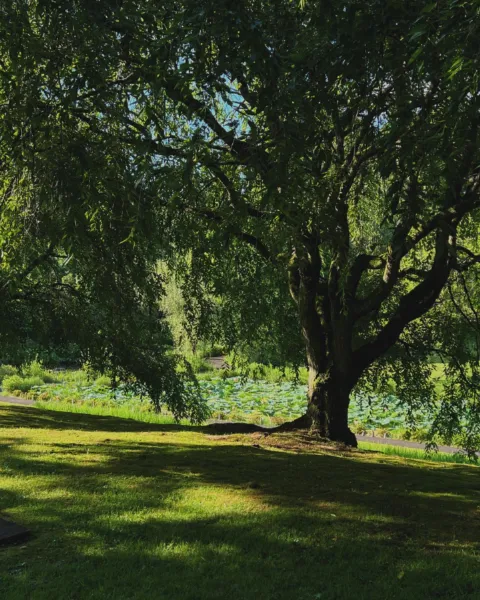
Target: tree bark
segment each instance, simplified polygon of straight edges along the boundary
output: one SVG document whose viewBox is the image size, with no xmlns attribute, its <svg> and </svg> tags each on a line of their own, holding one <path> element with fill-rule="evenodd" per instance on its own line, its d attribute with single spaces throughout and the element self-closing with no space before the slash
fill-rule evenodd
<svg viewBox="0 0 480 600">
<path fill-rule="evenodd" d="M 357 442 L 355 436 L 348 427 L 348 412 L 350 393 L 356 381 L 352 367 L 352 321 L 349 314 L 349 307 L 342 304 L 338 283 L 338 268 L 331 269 L 328 284 L 321 277 L 321 260 L 318 251 L 318 239 L 314 238 L 306 238 L 306 247 L 303 253 L 293 255 L 289 267 L 289 285 L 291 294 L 298 307 L 300 321 L 305 344 L 309 371 L 308 406 L 306 414 L 292 422 L 285 424 L 278 429 L 283 431 L 308 428 L 326 438 L 357 447 Z"/>
<path fill-rule="evenodd" d="M 292 431 L 302 429 L 308 429 L 312 432 L 330 440 L 344 443 L 350 446 L 357 447 L 357 441 L 355 436 L 348 426 L 348 411 L 351 387 L 329 374 L 320 374 L 314 369 L 309 369 L 308 405 L 306 413 L 297 419 L 283 424 L 276 428 L 276 431 Z"/>
<path fill-rule="evenodd" d="M 310 368 L 309 373 L 308 406 L 307 411 L 310 421 L 311 430 L 317 432 L 322 436 L 333 441 L 338 441 L 356 447 L 357 441 L 355 436 L 348 426 L 348 412 L 351 388 L 347 380 L 342 380 L 332 370 L 327 373 L 319 373 L 314 369 Z"/>
</svg>

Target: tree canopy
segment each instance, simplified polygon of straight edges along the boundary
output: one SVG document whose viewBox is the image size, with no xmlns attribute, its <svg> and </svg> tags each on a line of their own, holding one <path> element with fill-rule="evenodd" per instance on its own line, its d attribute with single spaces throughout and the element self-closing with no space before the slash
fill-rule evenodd
<svg viewBox="0 0 480 600">
<path fill-rule="evenodd" d="M 175 1 L 128 0 L 103 2 L 57 0 L 53 2 L 14 2 L 2 8 L 1 61 L 2 142 L 7 186 L 25 169 L 20 198 L 32 198 L 66 217 L 66 236 L 80 236 L 86 215 L 86 231 L 110 240 L 99 245 L 108 256 L 91 255 L 92 285 L 99 288 L 95 265 L 104 264 L 109 278 L 120 271 L 122 287 L 136 305 L 149 288 L 146 265 L 159 256 L 184 273 L 187 307 L 201 326 L 211 314 L 228 344 L 248 343 L 260 336 L 272 336 L 285 359 L 299 360 L 302 342 L 310 372 L 308 423 L 330 438 L 356 443 L 347 423 L 349 395 L 358 386 L 378 390 L 396 380 L 396 390 L 410 408 L 432 400 L 431 357 L 444 357 L 448 379 L 435 427 L 454 431 L 467 422 L 466 445 L 478 444 L 476 266 L 478 262 L 479 155 L 478 2 L 373 0 L 260 2 L 255 0 Z M 48 245 L 31 249 L 33 261 L 51 248 L 53 231 L 48 229 Z M 108 307 L 117 290 L 98 298 Z M 213 312 L 209 298 L 222 298 Z M 81 217 L 72 216 L 79 197 Z M 110 260 L 123 255 L 112 269 Z"/>
</svg>

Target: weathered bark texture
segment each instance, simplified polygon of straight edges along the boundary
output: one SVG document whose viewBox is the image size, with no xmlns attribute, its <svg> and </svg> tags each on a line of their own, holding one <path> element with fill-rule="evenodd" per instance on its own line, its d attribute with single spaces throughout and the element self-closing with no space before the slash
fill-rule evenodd
<svg viewBox="0 0 480 600">
<path fill-rule="evenodd" d="M 351 389 L 347 382 L 341 380 L 330 373 L 326 374 L 319 374 L 311 368 L 309 372 L 308 407 L 307 413 L 309 417 L 312 431 L 316 431 L 322 436 L 334 441 L 338 441 L 353 446 L 357 446 L 356 438 L 348 426 L 348 411 Z"/>
<path fill-rule="evenodd" d="M 290 292 L 297 305 L 306 351 L 309 374 L 308 408 L 306 417 L 296 422 L 296 426 L 308 424 L 312 430 L 329 439 L 356 446 L 356 439 L 348 426 L 348 411 L 350 395 L 362 374 L 381 356 L 396 343 L 407 325 L 426 313 L 433 306 L 447 282 L 450 273 L 456 264 L 456 251 L 455 224 L 439 221 L 435 239 L 435 251 L 431 265 L 421 280 L 400 297 L 397 305 L 386 322 L 375 335 L 360 336 L 354 349 L 354 332 L 359 322 L 375 313 L 389 296 L 402 273 L 400 269 L 402 259 L 415 239 L 408 238 L 409 224 L 394 233 L 395 242 L 389 249 L 389 254 L 385 262 L 383 277 L 378 287 L 365 296 L 360 296 L 358 290 L 362 275 L 369 268 L 371 256 L 360 255 L 353 261 L 348 260 L 349 246 L 348 221 L 345 213 L 339 215 L 339 234 L 336 240 L 336 250 L 329 262 L 328 277 L 320 259 L 318 238 L 313 234 L 304 236 L 302 248 L 293 254 L 289 268 Z"/>
<path fill-rule="evenodd" d="M 328 284 L 322 282 L 320 275 L 321 264 L 316 241 L 310 240 L 309 251 L 303 258 L 293 257 L 290 267 L 290 291 L 298 307 L 303 336 L 305 341 L 307 360 L 309 371 L 308 398 L 308 407 L 306 415 L 283 428 L 306 427 L 326 438 L 353 446 L 357 445 L 356 439 L 348 426 L 348 410 L 351 391 L 358 377 L 352 367 L 352 330 L 351 319 L 338 299 L 338 274 L 332 270 L 332 275 Z"/>
<path fill-rule="evenodd" d="M 278 427 L 276 431 L 290 431 L 300 429 L 307 429 L 333 441 L 342 442 L 350 446 L 357 447 L 357 441 L 355 436 L 348 426 L 348 411 L 351 388 L 340 380 L 324 373 L 320 375 L 315 369 L 309 369 L 308 403 L 307 412 L 299 418 Z"/>
</svg>

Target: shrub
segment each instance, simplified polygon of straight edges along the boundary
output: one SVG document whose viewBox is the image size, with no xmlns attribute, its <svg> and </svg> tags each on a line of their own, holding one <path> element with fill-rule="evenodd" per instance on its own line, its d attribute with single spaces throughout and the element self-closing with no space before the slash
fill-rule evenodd
<svg viewBox="0 0 480 600">
<path fill-rule="evenodd" d="M 45 371 L 43 365 L 37 360 L 33 360 L 30 364 L 26 366 L 24 370 L 26 375 L 30 377 L 39 377 L 43 379 L 44 371 Z"/>
<path fill-rule="evenodd" d="M 14 375 L 18 373 L 17 369 L 11 365 L 5 364 L 7 365 L 0 365 L 0 383 L 2 382 L 4 378 L 10 376 Z"/>
<path fill-rule="evenodd" d="M 351 430 L 356 434 L 361 435 L 366 435 L 367 431 L 365 424 L 358 421 L 354 421 L 354 423 L 350 425 Z"/>
<path fill-rule="evenodd" d="M 79 370 L 68 370 L 58 373 L 58 377 L 59 381 L 67 382 L 71 382 L 80 385 L 87 385 L 90 379 L 89 374 L 84 368 Z"/>
<path fill-rule="evenodd" d="M 11 393 L 15 391 L 20 390 L 20 386 L 22 385 L 23 379 L 17 374 L 5 377 L 2 382 L 2 389 L 7 392 Z"/>
<path fill-rule="evenodd" d="M 214 367 L 208 361 L 201 357 L 197 355 L 193 355 L 187 358 L 192 368 L 195 373 L 203 373 L 213 371 Z"/>
<path fill-rule="evenodd" d="M 34 377 L 29 377 L 24 379 L 22 383 L 22 387 L 20 388 L 22 392 L 27 392 L 33 388 L 37 386 L 41 386 L 45 383 L 41 377 L 33 376 Z"/>
<path fill-rule="evenodd" d="M 111 378 L 105 375 L 102 375 L 95 379 L 95 385 L 99 387 L 105 387 L 110 388 L 111 386 Z"/>
<path fill-rule="evenodd" d="M 40 377 L 43 379 L 44 383 L 49 384 L 58 383 L 61 379 L 55 375 L 52 371 L 44 371 L 42 376 Z"/>
<path fill-rule="evenodd" d="M 3 389 L 9 393 L 17 392 L 19 391 L 25 393 L 31 390 L 35 386 L 40 386 L 44 384 L 43 378 L 37 377 L 31 377 L 23 378 L 18 375 L 11 375 L 13 376 L 6 377 L 3 381 Z"/>
<path fill-rule="evenodd" d="M 402 439 L 411 440 L 418 442 L 425 442 L 428 438 L 428 429 L 419 428 L 417 429 L 410 429 L 405 431 L 402 436 Z"/>
</svg>

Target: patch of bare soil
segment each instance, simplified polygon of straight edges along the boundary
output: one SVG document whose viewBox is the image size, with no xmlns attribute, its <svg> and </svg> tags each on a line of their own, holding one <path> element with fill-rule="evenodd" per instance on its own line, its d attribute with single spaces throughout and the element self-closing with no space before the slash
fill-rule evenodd
<svg viewBox="0 0 480 600">
<path fill-rule="evenodd" d="M 264 431 L 252 431 L 251 433 L 247 432 L 236 433 L 232 432 L 228 437 L 233 441 L 259 448 L 275 448 L 293 452 L 324 453 L 350 454 L 354 451 L 359 451 L 342 443 L 333 442 L 308 431 L 276 432 L 271 433 Z M 211 434 L 209 437 L 214 440 L 220 440 L 225 439 L 225 434 L 218 435 Z"/>
</svg>

